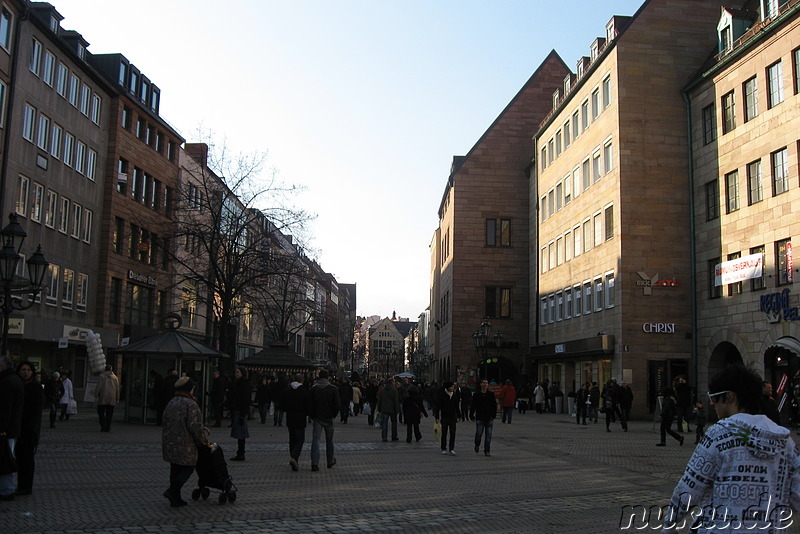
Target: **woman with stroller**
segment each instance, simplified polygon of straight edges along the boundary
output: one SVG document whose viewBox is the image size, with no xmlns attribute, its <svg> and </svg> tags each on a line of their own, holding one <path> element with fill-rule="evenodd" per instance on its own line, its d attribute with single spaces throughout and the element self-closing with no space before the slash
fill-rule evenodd
<svg viewBox="0 0 800 534">
<path fill-rule="evenodd" d="M 163 494 L 169 501 L 171 507 L 181 507 L 188 503 L 181 498 L 181 489 L 193 472 L 197 463 L 199 446 L 208 446 L 207 438 L 203 430 L 202 416 L 194 395 L 195 384 L 193 380 L 187 377 L 181 377 L 175 383 L 175 395 L 169 402 L 165 408 L 163 416 L 162 443 L 162 451 L 163 459 L 170 463 L 170 486 Z"/>
</svg>

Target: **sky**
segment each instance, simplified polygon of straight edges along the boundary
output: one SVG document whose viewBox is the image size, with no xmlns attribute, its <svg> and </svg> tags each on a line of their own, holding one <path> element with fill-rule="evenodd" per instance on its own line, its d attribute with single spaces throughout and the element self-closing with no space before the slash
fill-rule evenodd
<svg viewBox="0 0 800 534">
<path fill-rule="evenodd" d="M 453 156 L 466 154 L 553 49 L 573 69 L 613 15 L 634 15 L 644 0 L 346 0 L 229 0 L 223 3 L 200 0 L 49 0 L 63 17 L 62 27 L 82 33 L 91 54 L 121 53 L 161 90 L 160 115 L 190 142 L 197 142 L 199 130 L 234 153 L 268 152 L 265 180 L 274 171 L 282 182 L 302 187 L 293 204 L 315 215 L 303 235 L 310 254 L 341 283 L 357 283 L 357 315 L 397 316 L 414 320 L 429 306 L 430 246 Z"/>
</svg>

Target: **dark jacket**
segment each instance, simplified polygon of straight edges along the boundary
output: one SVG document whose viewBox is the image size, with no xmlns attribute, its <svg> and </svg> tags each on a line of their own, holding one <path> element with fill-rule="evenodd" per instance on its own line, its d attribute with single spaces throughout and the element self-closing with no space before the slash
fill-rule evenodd
<svg viewBox="0 0 800 534">
<path fill-rule="evenodd" d="M 484 393 L 479 391 L 473 395 L 470 411 L 470 419 L 476 419 L 485 422 L 495 418 L 497 413 L 497 404 L 495 394 L 489 389 Z"/>
<path fill-rule="evenodd" d="M 457 390 L 453 392 L 452 396 L 448 395 L 446 389 L 442 389 L 439 394 L 436 406 L 434 408 L 434 415 L 437 420 L 457 420 L 460 416 L 460 396 Z M 473 405 L 475 401 L 473 397 Z"/>
<path fill-rule="evenodd" d="M 18 442 L 27 443 L 33 446 L 38 445 L 40 436 L 42 415 L 42 386 L 33 379 L 24 385 L 24 402 L 21 429 Z"/>
<path fill-rule="evenodd" d="M 762 395 L 760 402 L 760 413 L 766 416 L 774 422 L 780 426 L 782 426 L 778 409 L 778 406 L 774 399 L 767 395 Z"/>
<path fill-rule="evenodd" d="M 59 379 L 53 379 L 52 377 L 47 380 L 45 387 L 45 394 L 48 401 L 52 403 L 59 404 L 61 399 L 64 394 L 64 390 L 63 385 Z"/>
<path fill-rule="evenodd" d="M 6 438 L 15 438 L 19 437 L 21 431 L 24 400 L 24 389 L 22 380 L 13 369 L 6 369 L 0 373 L 0 434 L 5 433 Z"/>
<path fill-rule="evenodd" d="M 678 413 L 678 409 L 676 401 L 674 397 L 670 396 L 665 396 L 663 401 L 662 410 L 660 414 L 661 420 L 667 420 L 671 421 Z"/>
<path fill-rule="evenodd" d="M 255 397 L 256 403 L 260 405 L 265 404 L 270 404 L 272 399 L 271 383 L 267 383 L 265 384 L 259 384 L 257 388 Z M 284 389 L 284 393 L 287 391 Z"/>
<path fill-rule="evenodd" d="M 311 404 L 311 397 L 310 390 L 300 383 L 295 389 L 293 382 L 289 387 L 284 388 L 280 402 L 286 415 L 286 426 L 289 428 L 306 428 L 307 424 L 307 417 L 312 413 Z"/>
<path fill-rule="evenodd" d="M 220 376 L 212 380 L 209 396 L 210 395 L 211 400 L 212 404 L 217 405 L 224 403 L 225 394 L 226 386 L 225 380 Z"/>
<path fill-rule="evenodd" d="M 619 386 L 618 391 L 618 400 L 620 407 L 627 410 L 631 409 L 633 400 L 633 393 L 630 386 Z"/>
<path fill-rule="evenodd" d="M 247 378 L 241 377 L 232 382 L 229 394 L 229 409 L 244 415 L 248 415 L 251 403 L 251 388 Z"/>
<path fill-rule="evenodd" d="M 402 406 L 404 423 L 408 425 L 413 424 L 419 424 L 421 420 L 421 415 L 428 417 L 427 411 L 425 410 L 422 397 L 417 388 L 413 387 L 409 388 L 408 395 L 402 402 Z"/>
<path fill-rule="evenodd" d="M 326 420 L 335 418 L 339 411 L 339 393 L 336 387 L 330 383 L 328 379 L 323 378 L 319 378 L 311 389 L 311 415 L 312 419 L 321 420 Z"/>
<path fill-rule="evenodd" d="M 392 384 L 387 385 L 379 392 L 377 406 L 378 411 L 382 414 L 391 415 L 397 415 L 401 409 L 400 400 L 400 394 L 397 387 Z"/>
</svg>

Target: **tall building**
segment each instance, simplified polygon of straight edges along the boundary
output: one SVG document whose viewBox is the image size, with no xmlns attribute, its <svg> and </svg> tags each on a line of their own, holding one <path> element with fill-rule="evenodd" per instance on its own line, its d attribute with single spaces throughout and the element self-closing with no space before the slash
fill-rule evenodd
<svg viewBox="0 0 800 534">
<path fill-rule="evenodd" d="M 692 379 L 692 309 L 691 210 L 687 181 L 687 115 L 680 91 L 717 44 L 712 30 L 719 19 L 719 0 L 647 0 L 633 17 L 611 17 L 603 35 L 592 42 L 589 56 L 578 59 L 576 72 L 563 77 L 552 97 L 552 112 L 535 133 L 536 163 L 530 190 L 531 198 L 538 200 L 535 215 L 531 217 L 531 285 L 539 296 L 531 304 L 531 371 L 535 379 L 561 383 L 563 391 L 572 391 L 583 381 L 625 380 L 631 383 L 635 395 L 634 416 L 654 410 L 660 392 L 675 376 L 684 375 Z"/>
<path fill-rule="evenodd" d="M 800 234 L 800 224 L 792 211 L 800 200 L 798 181 L 798 160 L 800 150 L 800 5 L 797 1 L 750 0 L 740 9 L 723 8 L 705 29 L 715 42 L 714 53 L 685 88 L 691 125 L 690 133 L 695 257 L 697 325 L 697 382 L 706 385 L 708 378 L 731 361 L 751 364 L 778 388 L 783 378 L 787 382 L 783 389 L 791 396 L 800 371 L 800 301 L 793 287 L 797 270 L 793 263 L 794 234 Z M 785 402 L 784 409 L 790 411 L 790 402 Z"/>
<path fill-rule="evenodd" d="M 476 381 L 479 368 L 493 379 L 517 378 L 524 370 L 528 344 L 528 312 L 530 287 L 528 272 L 529 223 L 530 211 L 527 197 L 528 175 L 526 171 L 533 155 L 531 137 L 550 110 L 552 90 L 560 86 L 569 69 L 556 53 L 552 51 L 467 154 L 455 157 L 439 208 L 439 223 L 432 246 L 430 318 L 434 326 L 430 331 L 436 370 L 432 379 Z M 495 344 L 494 333 L 501 332 L 499 359 L 490 365 L 479 365 L 484 356 L 475 349 L 473 335 L 488 318 L 493 328 L 489 345 Z"/>
</svg>

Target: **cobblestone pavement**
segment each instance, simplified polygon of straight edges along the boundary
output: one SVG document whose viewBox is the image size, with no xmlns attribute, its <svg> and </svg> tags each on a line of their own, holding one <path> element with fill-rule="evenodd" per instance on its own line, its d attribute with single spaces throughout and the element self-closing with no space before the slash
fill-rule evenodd
<svg viewBox="0 0 800 534">
<path fill-rule="evenodd" d="M 110 533 L 354 533 L 393 532 L 459 533 L 599 533 L 619 531 L 623 505 L 665 505 L 692 451 L 693 435 L 686 434 L 687 444 L 682 447 L 672 440 L 666 448 L 656 448 L 657 428 L 652 422 L 631 422 L 629 432 L 623 433 L 617 423 L 608 434 L 603 423 L 581 426 L 565 415 L 515 414 L 512 425 L 495 422 L 491 457 L 473 453 L 474 422 L 458 423 L 456 456 L 442 456 L 432 434 L 432 419 L 422 420 L 423 441 L 406 444 L 404 425 L 400 426 L 401 442 L 380 442 L 380 431 L 367 425 L 365 416 L 351 417 L 348 424 L 335 424 L 336 467 L 311 473 L 309 462 L 310 427 L 299 473 L 288 466 L 287 429 L 251 420 L 245 463 L 230 462 L 228 468 L 238 490 L 236 503 L 219 504 L 217 493 L 181 508 L 171 509 L 162 494 L 168 483 L 168 465 L 161 459 L 160 428 L 115 422 L 110 433 L 101 433 L 95 417 L 87 411 L 54 429 L 45 428 L 38 452 L 34 494 L 0 504 L 0 534 L 37 533 L 105 534 Z M 236 445 L 227 428 L 218 428 L 212 436 L 231 457 Z M 194 475 L 183 489 L 187 501 L 198 480 Z"/>
</svg>

